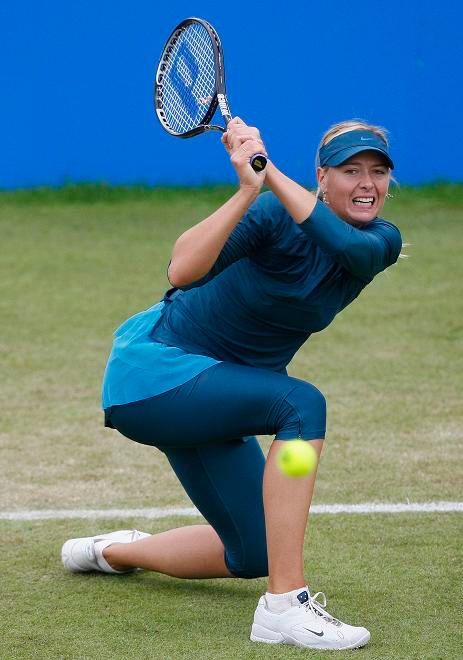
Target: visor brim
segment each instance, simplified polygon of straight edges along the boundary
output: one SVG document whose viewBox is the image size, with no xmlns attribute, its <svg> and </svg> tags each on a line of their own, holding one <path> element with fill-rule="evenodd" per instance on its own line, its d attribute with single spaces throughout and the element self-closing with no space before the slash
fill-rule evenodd
<svg viewBox="0 0 463 660">
<path fill-rule="evenodd" d="M 388 153 L 381 149 L 371 146 L 356 146 L 354 147 L 349 147 L 341 150 L 327 159 L 327 161 L 321 167 L 330 166 L 336 167 L 342 164 L 356 154 L 366 151 L 374 151 L 381 154 L 392 171 L 394 168 L 394 164 Z"/>
</svg>

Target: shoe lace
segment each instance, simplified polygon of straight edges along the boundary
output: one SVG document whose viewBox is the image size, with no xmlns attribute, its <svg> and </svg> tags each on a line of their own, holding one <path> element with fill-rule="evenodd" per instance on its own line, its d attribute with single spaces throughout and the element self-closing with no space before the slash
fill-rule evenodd
<svg viewBox="0 0 463 660">
<path fill-rule="evenodd" d="M 343 624 L 340 621 L 331 616 L 325 609 L 327 604 L 327 600 L 325 594 L 322 592 L 317 592 L 314 596 L 310 596 L 307 602 L 302 605 L 307 609 L 311 611 L 318 616 L 322 617 L 325 621 L 339 627 Z M 319 599 L 323 599 L 320 601 Z"/>
</svg>

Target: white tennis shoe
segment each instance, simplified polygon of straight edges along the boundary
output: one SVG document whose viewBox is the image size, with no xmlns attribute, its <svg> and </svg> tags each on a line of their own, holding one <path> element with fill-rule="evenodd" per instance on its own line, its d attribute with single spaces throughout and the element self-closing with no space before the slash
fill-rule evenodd
<svg viewBox="0 0 463 660">
<path fill-rule="evenodd" d="M 97 571 L 115 574 L 129 573 L 137 569 L 130 569 L 127 571 L 117 571 L 111 567 L 102 554 L 104 549 L 108 546 L 114 543 L 131 543 L 151 535 L 135 530 L 121 530 L 114 532 L 91 537 L 77 538 L 66 541 L 62 547 L 61 556 L 64 567 L 71 572 L 84 572 Z"/>
<path fill-rule="evenodd" d="M 284 644 L 320 650 L 330 650 L 353 649 L 366 645 L 370 639 L 370 633 L 366 628 L 350 626 L 336 619 L 326 612 L 326 598 L 324 594 L 319 592 L 312 597 L 308 590 L 303 589 L 295 595 L 289 604 L 289 609 L 279 613 L 273 613 L 268 608 L 265 596 L 261 597 L 255 612 L 250 639 L 256 642 L 262 642 L 270 644 Z M 324 597 L 321 603 L 316 600 L 320 597 Z"/>
</svg>

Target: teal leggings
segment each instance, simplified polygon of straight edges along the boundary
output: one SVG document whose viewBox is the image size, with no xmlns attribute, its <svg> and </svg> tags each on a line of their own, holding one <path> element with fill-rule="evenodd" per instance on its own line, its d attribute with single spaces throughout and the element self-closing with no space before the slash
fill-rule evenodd
<svg viewBox="0 0 463 660">
<path fill-rule="evenodd" d="M 157 447 L 164 453 L 191 500 L 219 535 L 225 547 L 225 564 L 235 577 L 250 578 L 267 575 L 267 555 L 262 490 L 265 457 L 254 435 L 263 434 L 274 435 L 281 440 L 300 438 L 307 440 L 325 438 L 326 406 L 324 397 L 314 386 L 301 380 L 266 370 L 222 362 L 211 367 L 181 386 L 151 398 L 110 408 L 105 411 L 106 424 L 136 442 Z"/>
</svg>

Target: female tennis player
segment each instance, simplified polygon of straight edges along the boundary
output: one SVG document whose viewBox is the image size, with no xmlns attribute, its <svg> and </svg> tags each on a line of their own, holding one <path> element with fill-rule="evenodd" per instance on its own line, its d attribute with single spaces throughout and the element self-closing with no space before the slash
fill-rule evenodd
<svg viewBox="0 0 463 660">
<path fill-rule="evenodd" d="M 321 649 L 350 649 L 365 645 L 371 637 L 366 628 L 347 625 L 327 613 L 324 594 L 311 595 L 303 564 L 303 542 L 316 474 L 294 479 L 281 474 L 274 459 L 282 444 L 296 438 L 310 442 L 320 456 L 325 434 L 326 400 L 314 385 L 286 375 L 287 364 L 312 333 L 321 331 L 381 272 L 397 260 L 402 246 L 398 228 L 378 217 L 388 191 L 393 165 L 383 129 L 355 120 L 334 125 L 323 137 L 317 156 L 318 192 L 314 195 L 281 173 L 270 160 L 265 171 L 256 174 L 248 163 L 253 154 L 266 151 L 258 131 L 236 118 L 231 121 L 222 140 L 239 178 L 239 189 L 222 207 L 181 235 L 174 246 L 168 274 L 172 287 L 159 303 L 127 320 L 116 332 L 102 387 L 106 424 L 136 442 L 154 446 L 164 452 L 184 489 L 209 524 L 193 525 L 151 535 L 131 529 L 65 542 L 61 553 L 65 568 L 74 572 L 94 570 L 119 574 L 141 568 L 181 578 L 268 577 L 268 589 L 258 602 L 251 631 L 253 641 Z M 275 435 L 266 460 L 254 435 Z M 259 194 L 264 181 L 271 191 Z"/>
</svg>

